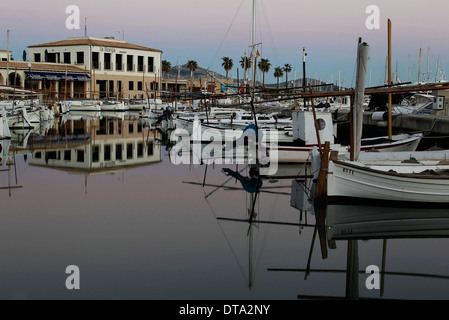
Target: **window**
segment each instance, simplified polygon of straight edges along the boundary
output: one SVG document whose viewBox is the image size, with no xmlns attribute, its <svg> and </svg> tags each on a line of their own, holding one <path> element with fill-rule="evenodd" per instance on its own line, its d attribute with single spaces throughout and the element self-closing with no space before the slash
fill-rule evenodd
<svg viewBox="0 0 449 320">
<path fill-rule="evenodd" d="M 134 89 L 134 81 L 129 81 L 129 91 L 133 91 Z"/>
<path fill-rule="evenodd" d="M 71 161 L 71 150 L 64 150 L 64 160 L 69 161 Z"/>
<path fill-rule="evenodd" d="M 149 156 L 153 155 L 153 151 L 154 145 L 153 147 L 153 142 L 149 142 L 147 145 L 147 155 Z"/>
<path fill-rule="evenodd" d="M 115 157 L 116 160 L 122 160 L 122 151 L 123 147 L 122 144 L 116 144 Z"/>
<path fill-rule="evenodd" d="M 143 143 L 141 142 L 137 144 L 137 157 L 143 157 Z"/>
<path fill-rule="evenodd" d="M 134 128 L 133 123 L 129 123 L 128 132 L 129 133 L 133 133 L 134 132 Z"/>
<path fill-rule="evenodd" d="M 154 58 L 152 57 L 148 57 L 148 72 L 154 72 Z"/>
<path fill-rule="evenodd" d="M 116 68 L 117 71 L 122 71 L 123 69 L 123 67 L 122 54 L 116 54 L 115 58 Z"/>
<path fill-rule="evenodd" d="M 127 55 L 127 71 L 134 71 L 133 60 L 133 56 L 131 55 Z"/>
<path fill-rule="evenodd" d="M 142 81 L 138 81 L 137 84 L 137 90 L 142 91 L 143 89 Z"/>
<path fill-rule="evenodd" d="M 84 162 L 84 150 L 77 150 L 77 162 Z"/>
<path fill-rule="evenodd" d="M 133 157 L 133 145 L 132 143 L 128 143 L 127 146 L 127 159 L 132 159 Z"/>
<path fill-rule="evenodd" d="M 39 151 L 35 153 L 35 158 L 37 159 L 41 159 L 42 157 L 42 155 L 40 151 Z"/>
<path fill-rule="evenodd" d="M 71 64 L 71 53 L 69 52 L 64 52 L 63 55 L 64 62 L 62 63 L 67 64 Z"/>
<path fill-rule="evenodd" d="M 111 145 L 105 145 L 104 152 L 104 161 L 110 161 L 111 159 Z"/>
<path fill-rule="evenodd" d="M 138 70 L 139 72 L 143 72 L 144 68 L 144 57 L 142 56 L 138 56 Z"/>
<path fill-rule="evenodd" d="M 111 54 L 109 53 L 104 53 L 104 68 L 107 70 L 111 70 Z"/>
<path fill-rule="evenodd" d="M 99 146 L 95 146 L 93 147 L 92 158 L 92 162 L 99 162 Z"/>
<path fill-rule="evenodd" d="M 93 68 L 95 69 L 99 69 L 100 65 L 99 58 L 99 53 L 97 52 L 92 52 L 92 60 Z"/>
<path fill-rule="evenodd" d="M 109 133 L 107 134 L 112 135 L 114 134 L 114 123 L 115 122 L 111 121 L 108 123 L 109 127 Z"/>
<path fill-rule="evenodd" d="M 39 53 L 35 53 L 34 56 L 34 61 L 37 62 L 41 62 L 41 54 Z"/>
<path fill-rule="evenodd" d="M 77 52 L 76 55 L 76 64 L 83 64 L 84 62 L 84 52 Z"/>
</svg>

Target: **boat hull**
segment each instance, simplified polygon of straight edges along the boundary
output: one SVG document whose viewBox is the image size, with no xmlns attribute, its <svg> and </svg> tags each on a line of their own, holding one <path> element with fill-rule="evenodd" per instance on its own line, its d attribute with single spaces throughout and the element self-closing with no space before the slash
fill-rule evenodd
<svg viewBox="0 0 449 320">
<path fill-rule="evenodd" d="M 401 135 L 394 137 L 394 142 L 376 143 L 374 139 L 370 139 L 366 140 L 367 144 L 361 147 L 361 151 L 370 152 L 388 152 L 411 151 L 415 151 L 421 141 L 422 135 L 420 134 L 416 134 L 412 135 Z M 277 161 L 280 163 L 302 163 L 309 162 L 310 153 L 314 146 L 296 146 L 280 145 L 278 146 L 269 147 L 270 152 L 277 152 Z M 347 147 L 339 145 L 330 146 L 332 150 L 337 150 L 341 153 L 345 153 L 349 152 Z M 372 144 L 368 143 L 372 142 Z"/>
<path fill-rule="evenodd" d="M 397 204 L 403 206 L 414 206 L 420 204 L 426 205 L 449 206 L 449 176 L 445 175 L 441 176 L 423 175 L 412 174 L 414 170 L 424 171 L 427 166 L 421 165 L 411 166 L 407 168 L 390 166 L 384 171 L 357 165 L 343 161 L 330 160 L 328 169 L 327 180 L 327 199 L 329 203 L 348 203 L 348 200 L 354 203 L 369 203 L 377 205 L 390 204 Z M 436 166 L 432 165 L 427 167 L 432 170 Z M 402 173 L 397 172 L 402 168 Z"/>
</svg>

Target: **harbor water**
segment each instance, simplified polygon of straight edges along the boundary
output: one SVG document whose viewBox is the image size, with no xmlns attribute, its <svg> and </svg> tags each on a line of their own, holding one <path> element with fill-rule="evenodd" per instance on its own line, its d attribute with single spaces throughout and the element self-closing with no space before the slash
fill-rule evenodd
<svg viewBox="0 0 449 320">
<path fill-rule="evenodd" d="M 293 177 L 303 170 L 303 164 L 279 166 L 279 174 L 260 180 L 256 191 L 247 187 L 251 177 L 250 169 L 244 164 L 175 164 L 166 141 L 159 130 L 138 119 L 126 116 L 70 120 L 43 134 L 33 133 L 24 144 L 22 132 L 14 132 L 8 158 L 3 160 L 0 175 L 0 253 L 0 299 L 134 299 L 157 300 L 285 300 L 333 298 L 412 299 L 449 299 L 449 209 L 410 209 L 343 205 L 315 208 L 304 198 L 304 182 Z M 67 282 L 74 275 L 67 271 L 68 266 L 77 266 L 79 289 L 69 289 Z"/>
</svg>

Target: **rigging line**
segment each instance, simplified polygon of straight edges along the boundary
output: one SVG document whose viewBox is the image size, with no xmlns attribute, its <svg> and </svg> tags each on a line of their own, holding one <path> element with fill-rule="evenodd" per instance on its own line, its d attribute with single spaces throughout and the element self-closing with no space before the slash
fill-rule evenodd
<svg viewBox="0 0 449 320">
<path fill-rule="evenodd" d="M 262 243 L 260 249 L 255 266 L 255 268 L 254 277 L 257 273 L 258 268 L 260 265 L 260 261 L 261 263 L 263 253 L 268 239 L 268 235 L 271 229 L 271 225 L 268 225 L 265 233 L 263 238 L 262 239 Z M 273 217 L 275 213 L 275 208 L 277 205 L 279 197 L 279 195 L 276 195 L 276 196 L 273 203 L 269 217 L 269 221 L 273 221 Z"/>
<path fill-rule="evenodd" d="M 269 40 L 277 65 L 280 65 L 279 61 L 275 47 L 272 34 L 271 29 L 266 11 L 263 1 L 264 0 L 262 0 L 260 1 L 261 5 L 265 20 L 265 23 L 267 28 L 267 32 Z"/>
<path fill-rule="evenodd" d="M 227 244 L 231 252 L 231 254 L 234 258 L 245 282 L 248 282 L 248 278 L 245 276 L 245 272 L 234 250 L 229 240 L 229 239 L 224 231 L 222 224 L 218 221 L 216 212 L 211 204 L 208 200 L 207 196 L 204 198 L 207 205 L 211 211 L 216 220 L 217 220 L 220 231 L 224 237 Z M 199 176 L 198 176 L 196 171 L 194 170 L 193 172 L 198 181 L 200 180 Z M 204 187 L 203 186 L 202 190 L 205 195 L 206 195 L 206 192 Z M 239 172 L 241 172 L 247 168 L 245 167 Z"/>
<path fill-rule="evenodd" d="M 244 0 L 242 0 L 239 7 L 238 7 L 237 11 L 234 16 L 232 20 L 231 25 L 229 26 L 227 31 L 214 56 L 210 65 L 207 69 L 208 70 L 210 69 L 216 58 L 224 42 L 227 37 L 228 33 L 229 33 L 232 26 L 244 2 Z"/>
</svg>

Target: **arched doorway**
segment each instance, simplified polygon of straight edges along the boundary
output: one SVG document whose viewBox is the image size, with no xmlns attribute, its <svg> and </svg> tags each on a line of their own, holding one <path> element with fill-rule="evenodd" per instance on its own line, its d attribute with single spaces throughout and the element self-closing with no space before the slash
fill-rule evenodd
<svg viewBox="0 0 449 320">
<path fill-rule="evenodd" d="M 9 77 L 8 84 L 12 86 L 21 86 L 21 77 L 18 73 L 14 72 L 13 72 L 9 74 Z"/>
</svg>

